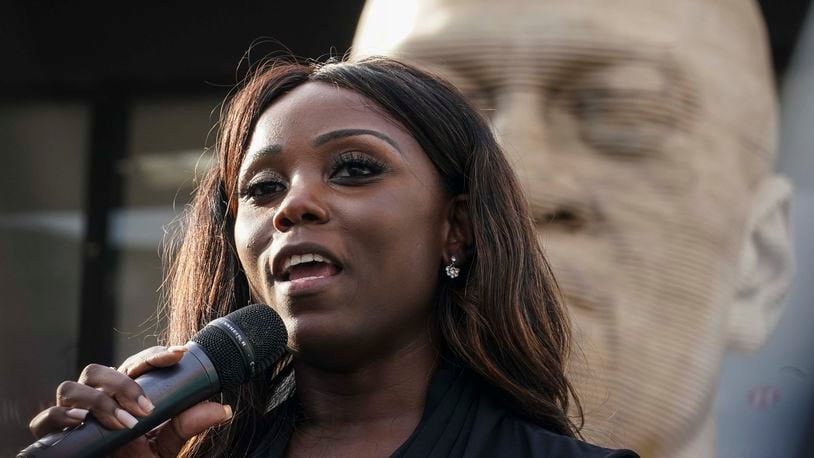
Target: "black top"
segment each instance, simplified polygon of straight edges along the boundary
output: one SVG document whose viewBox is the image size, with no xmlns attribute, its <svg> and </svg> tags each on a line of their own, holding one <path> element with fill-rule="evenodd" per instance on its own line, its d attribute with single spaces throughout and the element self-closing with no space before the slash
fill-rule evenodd
<svg viewBox="0 0 814 458">
<path fill-rule="evenodd" d="M 488 393 L 488 389 L 466 370 L 445 364 L 434 375 L 429 387 L 424 412 L 421 420 L 412 434 L 393 454 L 392 458 L 459 457 L 532 457 L 536 458 L 577 457 L 593 458 L 606 457 L 620 458 L 625 457 L 638 458 L 637 454 L 628 450 L 612 450 L 595 446 L 576 439 L 553 433 L 514 414 L 501 405 Z M 259 442 L 252 457 L 282 457 L 293 432 L 293 414 L 297 400 L 291 398 L 276 410 L 278 415 L 266 434 Z"/>
</svg>

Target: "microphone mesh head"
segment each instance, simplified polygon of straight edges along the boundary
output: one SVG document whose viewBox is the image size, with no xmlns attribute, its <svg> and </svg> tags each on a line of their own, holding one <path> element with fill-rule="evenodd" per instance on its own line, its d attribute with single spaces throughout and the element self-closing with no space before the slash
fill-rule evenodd
<svg viewBox="0 0 814 458">
<path fill-rule="evenodd" d="M 287 341 L 287 333 L 281 318 L 272 308 L 264 304 L 252 304 L 224 316 L 240 329 L 253 348 L 255 356 L 256 373 L 261 373 L 273 365 L 285 352 Z M 207 325 L 190 339 L 200 345 L 211 361 L 219 377 L 222 390 L 228 391 L 247 381 L 250 373 L 244 362 L 243 351 L 223 329 Z"/>
</svg>

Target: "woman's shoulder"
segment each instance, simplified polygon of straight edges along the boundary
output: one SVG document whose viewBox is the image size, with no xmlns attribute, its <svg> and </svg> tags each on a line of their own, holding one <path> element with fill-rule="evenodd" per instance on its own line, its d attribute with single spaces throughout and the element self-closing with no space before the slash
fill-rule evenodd
<svg viewBox="0 0 814 458">
<path fill-rule="evenodd" d="M 597 458 L 603 457 L 614 458 L 638 458 L 638 454 L 632 451 L 624 449 L 610 449 L 594 445 L 576 438 L 560 435 L 519 417 L 507 411 L 495 426 L 492 436 L 492 443 L 488 448 L 495 452 L 495 456 L 503 456 L 507 453 L 512 456 L 525 457 L 574 457 Z M 488 452 L 483 456 L 492 454 Z"/>
<path fill-rule="evenodd" d="M 455 457 L 465 458 L 474 457 L 556 458 L 639 457 L 629 450 L 616 450 L 599 447 L 577 439 L 557 434 L 534 422 L 526 419 L 506 407 L 491 387 L 465 369 L 447 364 L 438 370 L 429 386 L 424 415 L 412 436 L 392 455 L 396 458 Z"/>
<path fill-rule="evenodd" d="M 578 439 L 553 432 L 540 425 L 524 418 L 507 408 L 494 397 L 487 394 L 479 399 L 478 413 L 470 440 L 469 449 L 476 456 L 505 456 L 539 458 L 577 457 L 582 458 L 638 458 L 638 453 L 625 449 L 612 449 L 600 447 Z"/>
</svg>

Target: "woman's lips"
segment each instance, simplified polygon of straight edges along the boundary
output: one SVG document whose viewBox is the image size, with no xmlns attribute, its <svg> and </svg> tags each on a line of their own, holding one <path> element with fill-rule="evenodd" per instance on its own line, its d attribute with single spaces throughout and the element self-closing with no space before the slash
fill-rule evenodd
<svg viewBox="0 0 814 458">
<path fill-rule="evenodd" d="M 335 275 L 339 272 L 339 268 L 336 266 L 331 264 L 320 262 L 310 262 L 312 263 L 301 264 L 290 268 L 288 275 L 288 281 L 296 281 L 302 279 L 327 277 Z"/>
<path fill-rule="evenodd" d="M 276 282 L 275 288 L 280 292 L 290 297 L 304 295 L 313 294 L 319 292 L 331 284 L 338 276 L 342 270 L 338 266 L 325 263 L 309 263 L 292 267 L 285 278 Z"/>
</svg>

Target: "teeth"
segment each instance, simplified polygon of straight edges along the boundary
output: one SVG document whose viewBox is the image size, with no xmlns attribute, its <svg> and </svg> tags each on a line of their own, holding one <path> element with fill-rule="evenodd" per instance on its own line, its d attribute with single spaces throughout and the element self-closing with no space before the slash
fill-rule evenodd
<svg viewBox="0 0 814 458">
<path fill-rule="evenodd" d="M 287 272 L 289 268 L 300 264 L 311 262 L 317 262 L 330 263 L 330 261 L 319 255 L 311 253 L 300 255 L 293 255 L 288 258 L 285 262 L 283 266 L 283 272 Z"/>
</svg>

